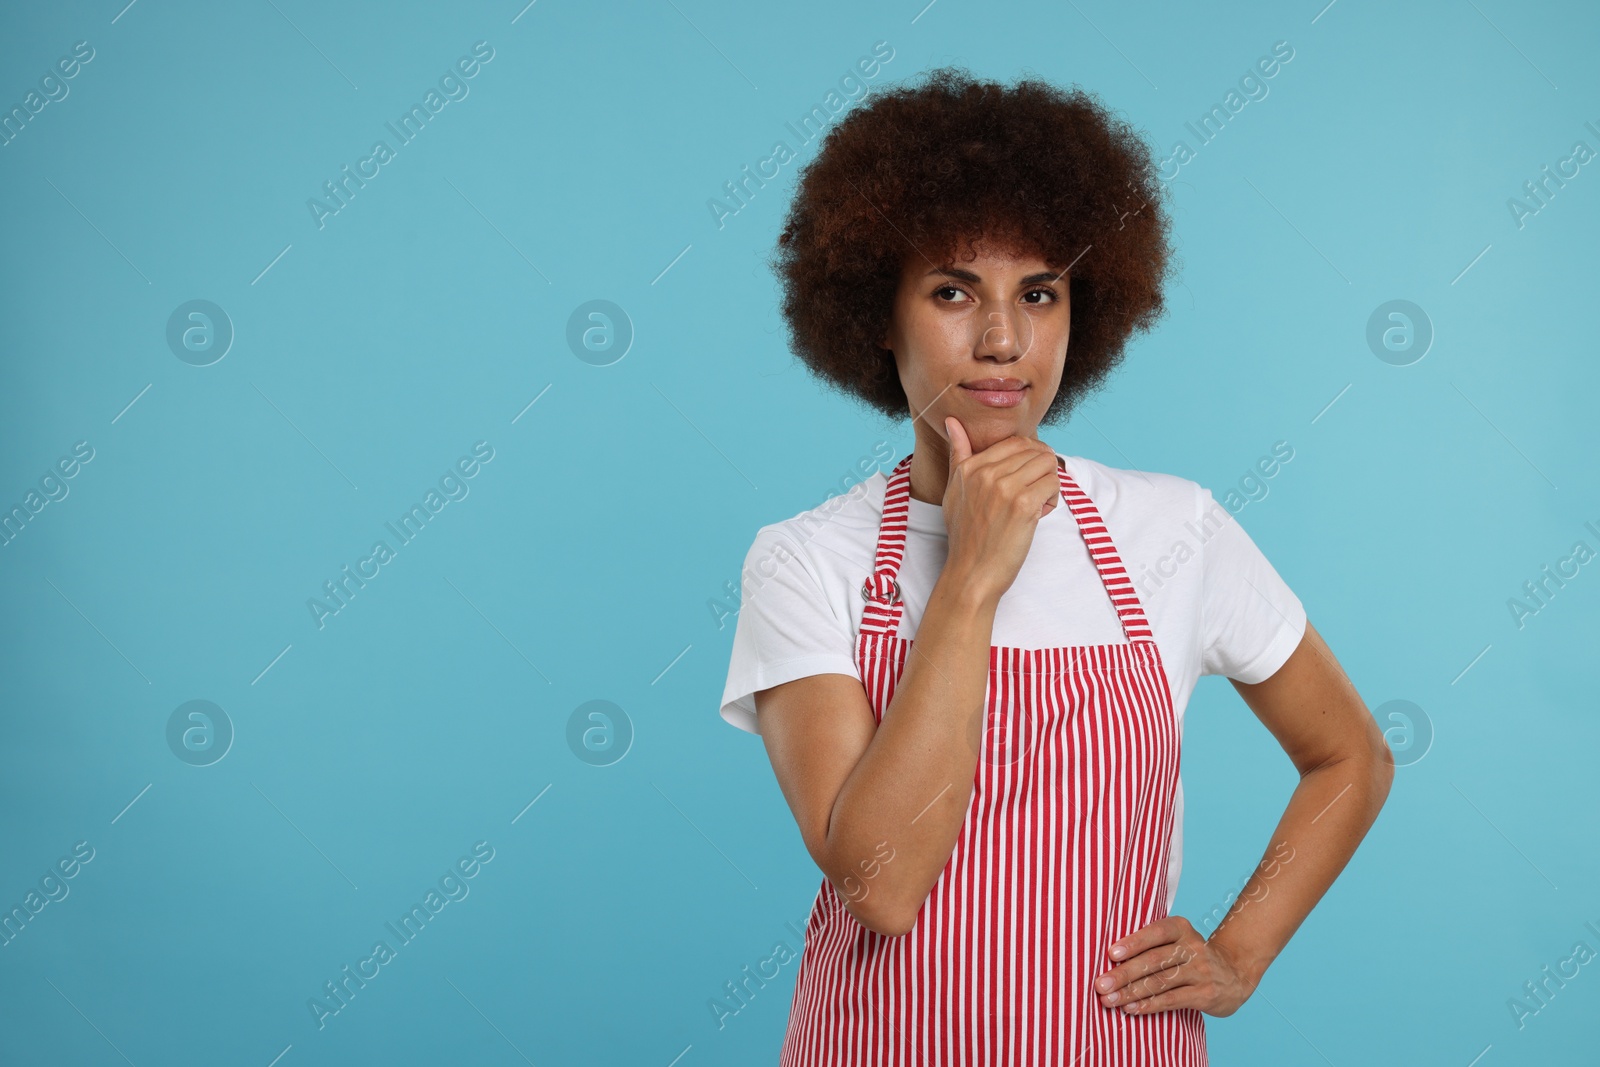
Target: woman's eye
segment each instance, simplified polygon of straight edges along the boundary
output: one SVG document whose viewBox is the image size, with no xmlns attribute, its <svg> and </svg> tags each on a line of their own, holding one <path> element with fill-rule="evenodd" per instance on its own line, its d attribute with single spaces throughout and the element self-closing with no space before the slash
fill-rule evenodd
<svg viewBox="0 0 1600 1067">
<path fill-rule="evenodd" d="M 1047 288 L 1037 288 L 1024 294 L 1025 301 L 1032 304 L 1058 301 L 1059 297 L 1054 291 Z M 954 286 L 947 285 L 936 289 L 934 295 L 943 298 L 944 294 L 950 293 L 965 296 L 964 291 Z M 1034 300 L 1028 300 L 1027 298 L 1041 295 L 1048 298 L 1048 301 Z M 944 302 L 956 302 L 951 299 L 943 299 Z"/>
</svg>

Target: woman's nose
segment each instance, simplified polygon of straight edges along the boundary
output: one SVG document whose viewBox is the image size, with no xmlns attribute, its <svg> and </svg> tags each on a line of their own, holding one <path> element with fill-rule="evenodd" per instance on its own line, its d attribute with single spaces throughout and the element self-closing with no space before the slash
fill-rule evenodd
<svg viewBox="0 0 1600 1067">
<path fill-rule="evenodd" d="M 1010 361 L 1020 358 L 1026 353 L 1031 343 L 1031 322 L 1025 317 L 996 309 L 987 313 L 985 319 L 986 325 L 979 340 L 979 355 L 994 355 Z"/>
</svg>

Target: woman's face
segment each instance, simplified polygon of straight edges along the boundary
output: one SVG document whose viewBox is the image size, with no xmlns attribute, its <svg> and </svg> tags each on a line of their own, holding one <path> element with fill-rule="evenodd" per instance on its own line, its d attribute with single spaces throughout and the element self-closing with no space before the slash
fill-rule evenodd
<svg viewBox="0 0 1600 1067">
<path fill-rule="evenodd" d="M 934 264 L 915 252 L 905 262 L 895 298 L 891 329 L 880 344 L 892 351 L 920 441 L 929 430 L 946 442 L 945 417 L 956 416 L 976 453 L 1009 436 L 1037 437 L 1036 428 L 1059 388 L 1069 337 L 1070 301 L 1067 277 L 1031 252 L 1019 255 L 978 243 L 975 260 Z"/>
</svg>

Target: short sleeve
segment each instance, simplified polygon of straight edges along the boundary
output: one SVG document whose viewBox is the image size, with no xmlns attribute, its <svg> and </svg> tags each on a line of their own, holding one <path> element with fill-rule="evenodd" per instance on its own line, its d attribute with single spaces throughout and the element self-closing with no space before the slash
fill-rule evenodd
<svg viewBox="0 0 1600 1067">
<path fill-rule="evenodd" d="M 720 712 L 725 721 L 747 732 L 759 734 L 754 696 L 757 691 L 810 675 L 836 673 L 860 678 L 853 653 L 852 619 L 842 618 L 829 603 L 817 574 L 779 524 L 761 528 L 748 552 L 741 573 L 741 599 Z"/>
<path fill-rule="evenodd" d="M 1196 527 L 1208 534 L 1202 545 L 1202 675 L 1223 675 L 1249 685 L 1271 678 L 1295 650 L 1304 634 L 1307 617 L 1302 603 L 1232 515 L 1216 501 L 1209 489 L 1201 488 L 1200 516 Z"/>
</svg>

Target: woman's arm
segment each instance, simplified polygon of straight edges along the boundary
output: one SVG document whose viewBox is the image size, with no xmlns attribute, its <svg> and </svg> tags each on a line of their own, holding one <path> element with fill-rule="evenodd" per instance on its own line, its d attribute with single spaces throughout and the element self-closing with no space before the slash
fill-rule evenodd
<svg viewBox="0 0 1600 1067">
<path fill-rule="evenodd" d="M 1216 1016 L 1230 1015 L 1253 993 L 1262 975 L 1350 859 L 1387 798 L 1395 767 L 1382 732 L 1322 638 L 1308 622 L 1299 647 L 1273 676 L 1258 684 L 1232 683 L 1247 704 L 1278 741 L 1301 775 L 1262 859 L 1219 927 L 1206 939 L 1182 916 L 1169 916 L 1114 943 L 1106 974 L 1095 983 L 1104 1005 L 1140 1013 L 1194 1007 Z"/>
<path fill-rule="evenodd" d="M 882 723 L 875 723 L 862 683 L 843 675 L 821 675 L 776 686 L 755 694 L 760 729 L 782 789 L 798 821 L 808 850 L 863 925 L 887 936 L 906 934 L 953 852 L 973 792 L 978 755 L 982 749 L 993 625 L 998 603 L 1019 572 L 1042 514 L 1061 500 L 1057 455 L 1037 438 L 1009 437 L 974 455 L 959 419 L 948 417 L 945 424 L 952 437 L 942 504 L 949 548 Z"/>
<path fill-rule="evenodd" d="M 995 611 L 999 600 L 957 565 L 948 564 L 935 585 L 882 725 L 876 724 L 862 683 L 850 675 L 824 674 L 799 679 L 755 693 L 761 733 L 781 789 L 794 814 L 808 851 L 861 924 L 888 937 L 905 934 L 952 853 L 973 791 Z"/>
</svg>

